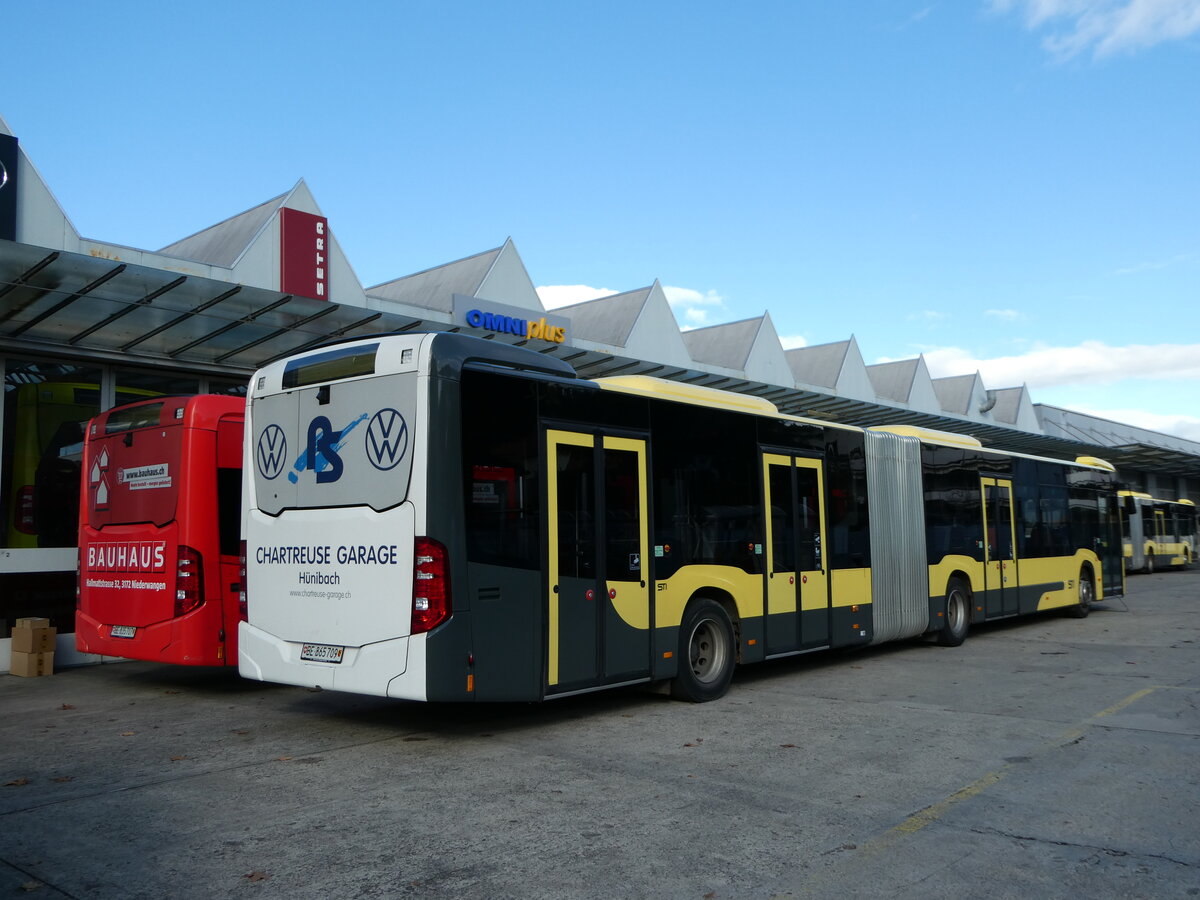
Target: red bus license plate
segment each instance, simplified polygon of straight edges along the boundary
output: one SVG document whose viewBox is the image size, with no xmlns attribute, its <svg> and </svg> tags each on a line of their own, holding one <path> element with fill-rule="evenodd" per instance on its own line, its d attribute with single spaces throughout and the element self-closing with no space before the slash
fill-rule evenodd
<svg viewBox="0 0 1200 900">
<path fill-rule="evenodd" d="M 301 659 L 305 661 L 311 661 L 333 663 L 341 663 L 343 658 L 344 646 L 337 646 L 317 644 L 302 644 Z"/>
<path fill-rule="evenodd" d="M 135 638 L 136 627 L 127 625 L 112 625 L 110 628 L 110 636 L 114 638 Z"/>
</svg>

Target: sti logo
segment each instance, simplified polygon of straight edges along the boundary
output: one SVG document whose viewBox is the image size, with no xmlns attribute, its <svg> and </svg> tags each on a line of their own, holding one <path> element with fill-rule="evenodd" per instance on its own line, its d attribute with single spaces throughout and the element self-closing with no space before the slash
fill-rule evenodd
<svg viewBox="0 0 1200 900">
<path fill-rule="evenodd" d="M 305 448 L 295 461 L 287 479 L 295 484 L 299 482 L 299 473 L 308 470 L 313 472 L 318 484 L 337 482 L 344 472 L 344 463 L 340 454 L 350 432 L 369 417 L 364 412 L 341 429 L 335 429 L 326 416 L 316 416 L 310 422 L 307 429 L 307 439 Z"/>
<path fill-rule="evenodd" d="M 263 430 L 257 442 L 256 461 L 259 471 L 266 480 L 273 480 L 284 470 L 287 451 L 287 441 L 283 430 L 277 424 L 270 424 Z"/>
<path fill-rule="evenodd" d="M 365 439 L 365 447 L 367 458 L 375 468 L 384 471 L 394 468 L 405 456 L 408 443 L 408 427 L 403 417 L 396 409 L 386 408 L 375 413 L 368 426 Z"/>
</svg>

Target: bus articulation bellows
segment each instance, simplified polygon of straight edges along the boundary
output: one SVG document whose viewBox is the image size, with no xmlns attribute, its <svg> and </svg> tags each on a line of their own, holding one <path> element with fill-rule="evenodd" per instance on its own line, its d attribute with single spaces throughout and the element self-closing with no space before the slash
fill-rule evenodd
<svg viewBox="0 0 1200 900">
<path fill-rule="evenodd" d="M 1102 460 L 1057 461 L 985 449 L 973 438 L 901 428 L 863 429 L 784 415 L 764 399 L 642 377 L 581 380 L 566 363 L 530 350 L 451 333 L 377 336 L 299 354 L 261 369 L 251 381 L 246 435 L 244 536 L 247 546 L 247 618 L 240 628 L 239 671 L 249 678 L 418 700 L 457 701 L 542 700 L 626 684 L 667 681 L 676 697 L 700 702 L 722 696 L 738 663 L 926 635 L 957 646 L 973 623 L 1053 609 L 1085 616 L 1093 601 L 1123 593 L 1120 526 L 1113 468 Z"/>
</svg>

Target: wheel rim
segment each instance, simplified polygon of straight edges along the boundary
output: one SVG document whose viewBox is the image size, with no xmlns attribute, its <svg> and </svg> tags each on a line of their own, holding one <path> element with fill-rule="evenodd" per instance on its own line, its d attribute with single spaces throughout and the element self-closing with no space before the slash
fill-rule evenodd
<svg viewBox="0 0 1200 900">
<path fill-rule="evenodd" d="M 723 631 L 715 620 L 706 618 L 697 623 L 691 634 L 689 642 L 689 657 L 691 670 L 697 681 L 704 683 L 709 683 L 718 679 L 724 668 L 728 650 Z"/>
<path fill-rule="evenodd" d="M 957 634 L 963 629 L 966 619 L 966 606 L 965 599 L 961 590 L 953 590 L 947 600 L 947 608 L 946 613 L 947 623 L 951 632 Z"/>
<path fill-rule="evenodd" d="M 1094 600 L 1095 591 L 1091 579 L 1085 577 L 1080 580 L 1079 587 L 1079 603 L 1082 608 L 1088 608 Z"/>
</svg>

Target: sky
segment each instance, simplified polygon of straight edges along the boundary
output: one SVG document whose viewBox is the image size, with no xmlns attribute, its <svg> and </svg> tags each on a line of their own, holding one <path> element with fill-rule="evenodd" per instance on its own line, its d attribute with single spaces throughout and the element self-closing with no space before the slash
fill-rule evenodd
<svg viewBox="0 0 1200 900">
<path fill-rule="evenodd" d="M 511 236 L 547 307 L 661 283 L 683 329 L 769 315 L 786 348 L 856 339 L 867 364 L 923 355 L 933 377 L 980 372 L 988 389 L 1027 385 L 1032 399 L 1200 441 L 1200 0 L 861 0 L 857 2 L 627 2 L 308 2 L 59 2 L 11 4 L 6 12 L 0 112 L 83 237 L 154 250 L 287 191 L 303 177 L 365 287 L 497 247 Z"/>
</svg>

